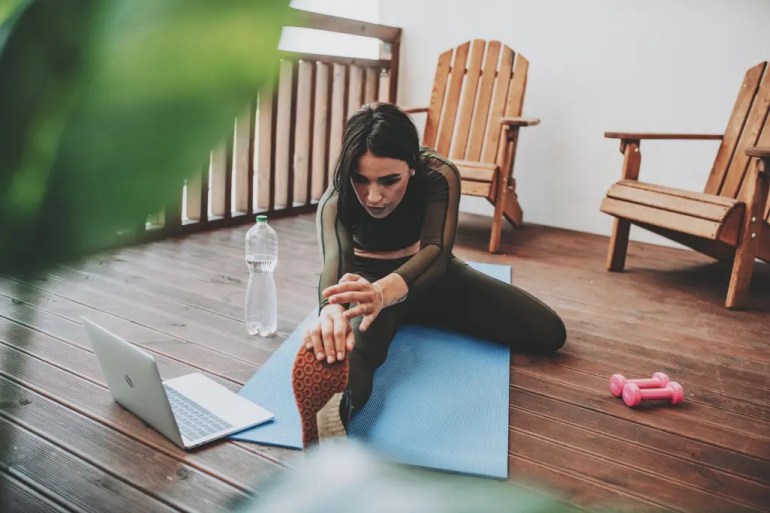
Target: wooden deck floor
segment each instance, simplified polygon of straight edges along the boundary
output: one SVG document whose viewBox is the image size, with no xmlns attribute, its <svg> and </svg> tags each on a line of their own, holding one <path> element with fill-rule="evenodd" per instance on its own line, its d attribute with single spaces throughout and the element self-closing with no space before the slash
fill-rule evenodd
<svg viewBox="0 0 770 513">
<path fill-rule="evenodd" d="M 568 343 L 557 357 L 548 359 L 515 355 L 512 360 L 509 462 L 511 480 L 547 487 L 577 506 L 641 510 L 704 511 L 770 511 L 770 266 L 760 265 L 753 280 L 750 310 L 734 313 L 722 308 L 729 268 L 684 251 L 632 243 L 626 273 L 612 274 L 603 270 L 607 238 L 531 225 L 515 232 L 505 227 L 503 255 L 486 254 L 487 220 L 464 215 L 455 252 L 465 259 L 512 264 L 514 282 L 550 303 L 563 317 L 569 331 Z M 277 276 L 280 299 L 279 337 L 264 340 L 245 337 L 241 311 L 246 274 L 242 245 L 245 228 L 227 229 L 120 250 L 55 270 L 44 279 L 26 284 L 0 277 L 0 439 L 12 442 L 0 460 L 0 511 L 221 511 L 259 487 L 259 480 L 288 464 L 295 451 L 226 441 L 186 454 L 112 402 L 78 317 L 86 315 L 155 354 L 164 378 L 200 370 L 236 391 L 314 305 L 319 266 L 312 215 L 276 220 L 282 250 Z M 679 406 L 630 410 L 607 392 L 608 377 L 614 372 L 643 377 L 661 369 L 685 385 L 686 402 Z"/>
</svg>

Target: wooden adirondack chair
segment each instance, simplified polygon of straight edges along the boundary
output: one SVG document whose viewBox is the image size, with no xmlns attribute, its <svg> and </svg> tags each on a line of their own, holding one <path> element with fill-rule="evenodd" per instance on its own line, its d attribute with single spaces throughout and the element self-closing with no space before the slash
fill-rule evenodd
<svg viewBox="0 0 770 513">
<path fill-rule="evenodd" d="M 519 127 L 540 124 L 538 119 L 521 117 L 529 62 L 521 55 L 515 55 L 513 50 L 497 41 L 472 40 L 446 51 L 439 56 L 429 107 L 404 109 L 409 113 L 428 112 L 421 144 L 431 147 L 454 162 L 461 172 L 463 194 L 485 197 L 495 206 L 489 246 L 490 253 L 498 251 L 503 216 L 516 227 L 522 223 L 522 213 L 515 190 L 513 170 Z"/>
<path fill-rule="evenodd" d="M 620 139 L 620 149 L 624 157 L 621 180 L 611 187 L 601 205 L 601 210 L 616 217 L 612 233 L 607 261 L 608 271 L 620 271 L 624 268 L 630 224 L 636 224 L 720 260 L 733 261 L 732 272 L 726 300 L 727 308 L 740 308 L 746 303 L 755 257 L 770 263 L 770 207 L 767 203 L 770 172 L 770 67 L 765 61 L 748 70 L 724 135 L 607 132 L 604 137 Z M 692 192 L 638 181 L 641 160 L 640 143 L 642 139 L 720 139 L 721 143 L 704 192 Z"/>
</svg>

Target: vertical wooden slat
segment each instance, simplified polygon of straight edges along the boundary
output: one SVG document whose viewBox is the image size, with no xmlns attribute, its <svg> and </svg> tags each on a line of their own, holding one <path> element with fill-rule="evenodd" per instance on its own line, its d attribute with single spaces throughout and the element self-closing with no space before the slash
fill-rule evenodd
<svg viewBox="0 0 770 513">
<path fill-rule="evenodd" d="M 335 164 L 340 152 L 342 140 L 342 133 L 345 117 L 346 66 L 338 64 L 334 64 L 331 111 L 330 128 L 329 159 L 329 166 L 328 171 L 330 180 Z"/>
<path fill-rule="evenodd" d="M 292 61 L 292 74 L 290 98 L 290 113 L 288 139 L 289 144 L 288 155 L 289 172 L 288 176 L 287 193 L 287 207 L 293 207 L 295 202 L 294 195 L 295 173 L 295 148 L 297 125 L 296 127 L 297 107 L 298 75 L 298 61 Z"/>
<path fill-rule="evenodd" d="M 296 106 L 296 122 L 294 134 L 294 153 L 293 162 L 294 166 L 293 198 L 294 202 L 304 204 L 308 202 L 307 189 L 309 174 L 309 161 L 311 120 L 312 106 L 311 102 L 313 67 L 315 63 L 308 61 L 303 61 L 298 64 Z"/>
<path fill-rule="evenodd" d="M 270 209 L 270 185 L 271 165 L 272 113 L 274 92 L 272 86 L 268 85 L 260 91 L 258 101 L 258 133 L 257 137 L 258 141 L 257 176 L 257 202 L 256 209 L 262 211 Z"/>
<path fill-rule="evenodd" d="M 730 163 L 720 195 L 733 198 L 737 197 L 748 168 L 749 158 L 745 153 L 745 149 L 756 144 L 762 128 L 766 120 L 770 106 L 770 73 L 766 69 L 753 102 L 743 130 L 737 144 L 735 153 Z"/>
<path fill-rule="evenodd" d="M 761 78 L 767 63 L 762 63 L 748 70 L 745 76 L 738 96 L 718 151 L 704 191 L 709 194 L 718 194 L 723 183 L 728 166 L 734 154 L 736 145 L 744 126 Z"/>
<path fill-rule="evenodd" d="M 276 141 L 274 178 L 275 196 L 274 208 L 281 208 L 290 206 L 289 199 L 290 169 L 290 153 L 292 105 L 293 62 L 288 60 L 282 60 L 280 65 L 277 101 Z"/>
<path fill-rule="evenodd" d="M 313 134 L 315 123 L 315 105 L 317 101 L 316 92 L 316 61 L 311 62 L 310 73 L 311 77 L 310 84 L 310 96 L 309 119 L 307 126 L 308 154 L 307 159 L 308 162 L 307 167 L 308 167 L 305 186 L 305 192 L 306 204 L 312 203 L 312 187 L 313 171 L 312 166 L 314 150 L 313 143 Z"/>
<path fill-rule="evenodd" d="M 224 187 L 224 218 L 228 219 L 232 217 L 233 177 L 233 159 L 234 143 L 235 121 L 234 122 L 230 132 L 227 134 L 225 148 L 225 159 L 224 178 L 225 182 Z"/>
<path fill-rule="evenodd" d="M 763 147 L 770 147 L 770 112 L 769 112 L 756 144 L 756 146 Z M 740 198 L 747 198 L 747 180 L 744 180 L 737 197 Z M 770 222 L 770 201 L 768 201 L 766 210 L 763 211 L 762 219 L 768 219 Z M 754 159 L 749 159 L 749 168 L 758 164 L 752 160 Z M 768 68 L 768 73 L 770 73 L 770 68 Z"/>
<path fill-rule="evenodd" d="M 436 73 L 434 79 L 426 122 L 423 135 L 423 144 L 428 147 L 435 148 L 437 134 L 440 122 L 440 117 L 444 103 L 446 87 L 448 80 L 453 50 L 449 50 L 439 55 Z"/>
<path fill-rule="evenodd" d="M 529 63 L 527 59 L 519 53 L 516 57 L 512 80 L 510 86 L 506 108 L 505 112 L 505 116 L 513 117 L 522 115 L 523 106 L 526 88 Z"/>
<path fill-rule="evenodd" d="M 225 185 L 225 172 L 227 156 L 226 153 L 227 144 L 224 142 L 218 145 L 211 153 L 209 173 L 210 177 L 210 211 L 212 216 L 219 217 L 223 217 L 226 209 L 225 200 L 226 192 Z"/>
<path fill-rule="evenodd" d="M 247 156 L 247 182 L 246 186 L 247 194 L 247 213 L 251 215 L 254 211 L 254 199 L 255 193 L 254 189 L 255 173 L 256 131 L 257 115 L 257 99 L 255 95 L 250 103 L 248 125 L 249 131 L 248 135 Z"/>
<path fill-rule="evenodd" d="M 486 135 L 487 119 L 489 113 L 492 94 L 494 86 L 501 44 L 499 41 L 491 41 L 488 45 L 484 65 L 479 92 L 470 134 L 470 142 L 466 153 L 465 160 L 477 161 L 480 157 L 483 140 Z"/>
<path fill-rule="evenodd" d="M 251 128 L 251 114 L 250 108 L 235 120 L 235 132 L 233 148 L 233 181 L 234 211 L 243 213 L 248 211 L 248 202 L 250 194 L 249 185 L 249 156 Z"/>
<path fill-rule="evenodd" d="M 351 65 L 350 68 L 348 101 L 347 106 L 347 114 L 346 119 L 348 118 L 360 108 L 363 103 L 364 71 L 363 67 L 359 65 Z"/>
<path fill-rule="evenodd" d="M 274 211 L 276 203 L 276 169 L 278 129 L 277 131 L 278 122 L 278 94 L 277 91 L 271 96 L 270 125 L 270 157 L 268 187 L 269 194 L 268 211 Z"/>
<path fill-rule="evenodd" d="M 466 69 L 466 64 L 471 41 L 469 41 L 457 47 L 454 54 L 454 57 L 449 79 L 449 88 L 444 106 L 444 110 L 439 129 L 439 135 L 435 150 L 441 155 L 448 156 L 450 145 L 454 131 L 459 101 Z"/>
<path fill-rule="evenodd" d="M 316 68 L 314 115 L 314 121 L 311 128 L 312 132 L 311 187 L 311 200 L 319 200 L 324 191 L 327 166 L 328 137 L 330 104 L 330 72 L 328 64 L 317 62 Z"/>
<path fill-rule="evenodd" d="M 377 101 L 378 95 L 378 88 L 379 72 L 378 68 L 372 67 L 366 67 L 366 73 L 364 97 L 363 103 L 368 104 Z"/>
<path fill-rule="evenodd" d="M 332 173 L 333 175 L 333 168 L 330 164 L 329 160 L 331 140 L 331 131 L 332 103 L 333 81 L 334 79 L 333 66 L 327 68 L 328 72 L 327 93 L 327 111 L 325 143 L 325 152 L 326 158 L 324 162 L 324 190 L 328 187 Z"/>
<path fill-rule="evenodd" d="M 460 107 L 457 127 L 454 138 L 450 146 L 450 158 L 455 159 L 465 159 L 466 150 L 473 112 L 476 102 L 477 87 L 479 82 L 482 62 L 486 43 L 482 40 L 476 40 L 472 41 L 465 81 L 460 102 Z"/>
<path fill-rule="evenodd" d="M 390 74 L 387 68 L 381 68 L 378 73 L 378 89 L 376 99 L 377 101 L 386 103 L 390 102 L 389 89 L 390 78 Z"/>
<path fill-rule="evenodd" d="M 206 223 L 209 218 L 210 203 L 209 199 L 210 193 L 210 177 L 209 173 L 210 165 L 203 165 L 201 172 L 200 193 L 199 200 L 200 204 L 199 223 Z"/>
<path fill-rule="evenodd" d="M 499 119 L 504 114 L 514 58 L 514 53 L 509 47 L 505 46 L 502 49 L 502 56 L 496 82 L 486 131 L 487 135 L 486 140 L 482 149 L 482 161 L 492 163 L 496 162 L 497 151 L 500 138 L 500 130 Z"/>
<path fill-rule="evenodd" d="M 192 220 L 201 221 L 201 184 L 202 180 L 201 173 L 199 172 L 188 178 L 185 192 L 186 196 L 185 200 L 186 208 L 183 217 L 188 220 Z"/>
<path fill-rule="evenodd" d="M 391 42 L 391 55 L 390 80 L 388 88 L 388 101 L 393 104 L 397 104 L 397 95 L 400 60 L 400 41 Z"/>
<path fill-rule="evenodd" d="M 527 59 L 520 54 L 515 55 L 515 62 L 512 80 L 510 80 L 504 116 L 511 117 L 520 116 L 522 112 L 526 86 L 529 63 Z M 504 153 L 508 144 L 505 137 L 501 137 L 496 162 L 504 162 Z M 512 172 L 513 168 L 507 168 Z M 513 156 L 515 159 L 515 152 Z"/>
</svg>

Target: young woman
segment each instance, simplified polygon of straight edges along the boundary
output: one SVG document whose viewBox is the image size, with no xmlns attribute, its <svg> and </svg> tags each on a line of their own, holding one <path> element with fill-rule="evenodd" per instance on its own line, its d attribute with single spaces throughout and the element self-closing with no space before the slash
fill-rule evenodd
<svg viewBox="0 0 770 513">
<path fill-rule="evenodd" d="M 417 131 L 410 117 L 394 105 L 377 103 L 364 106 L 346 122 L 340 156 L 335 169 L 333 181 L 321 199 L 317 216 L 318 235 L 324 263 L 319 285 L 319 318 L 304 335 L 304 342 L 293 367 L 293 387 L 302 420 L 304 445 L 310 445 L 320 437 L 344 435 L 351 411 L 362 407 L 371 395 L 374 370 L 383 363 L 396 330 L 405 322 L 435 325 L 504 344 L 514 350 L 535 353 L 552 353 L 564 344 L 566 337 L 565 325 L 552 309 L 525 291 L 477 272 L 452 254 L 460 195 L 460 177 L 456 166 L 433 151 L 419 146 Z"/>
</svg>

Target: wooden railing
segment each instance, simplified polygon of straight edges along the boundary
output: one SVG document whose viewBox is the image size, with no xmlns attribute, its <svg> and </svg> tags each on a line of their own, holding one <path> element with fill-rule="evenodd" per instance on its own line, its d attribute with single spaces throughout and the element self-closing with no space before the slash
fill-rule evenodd
<svg viewBox="0 0 770 513">
<path fill-rule="evenodd" d="M 149 218 L 142 229 L 146 239 L 254 221 L 255 214 L 263 213 L 273 217 L 312 211 L 329 182 L 340 149 L 343 124 L 349 115 L 363 104 L 375 101 L 395 102 L 401 29 L 349 19 L 301 11 L 295 26 L 380 39 L 380 59 L 367 59 L 287 52 L 281 52 L 273 84 L 259 92 L 245 113 L 235 121 L 234 130 L 220 147 L 211 152 L 210 163 L 184 185 L 181 200 L 167 207 L 163 213 Z"/>
</svg>

